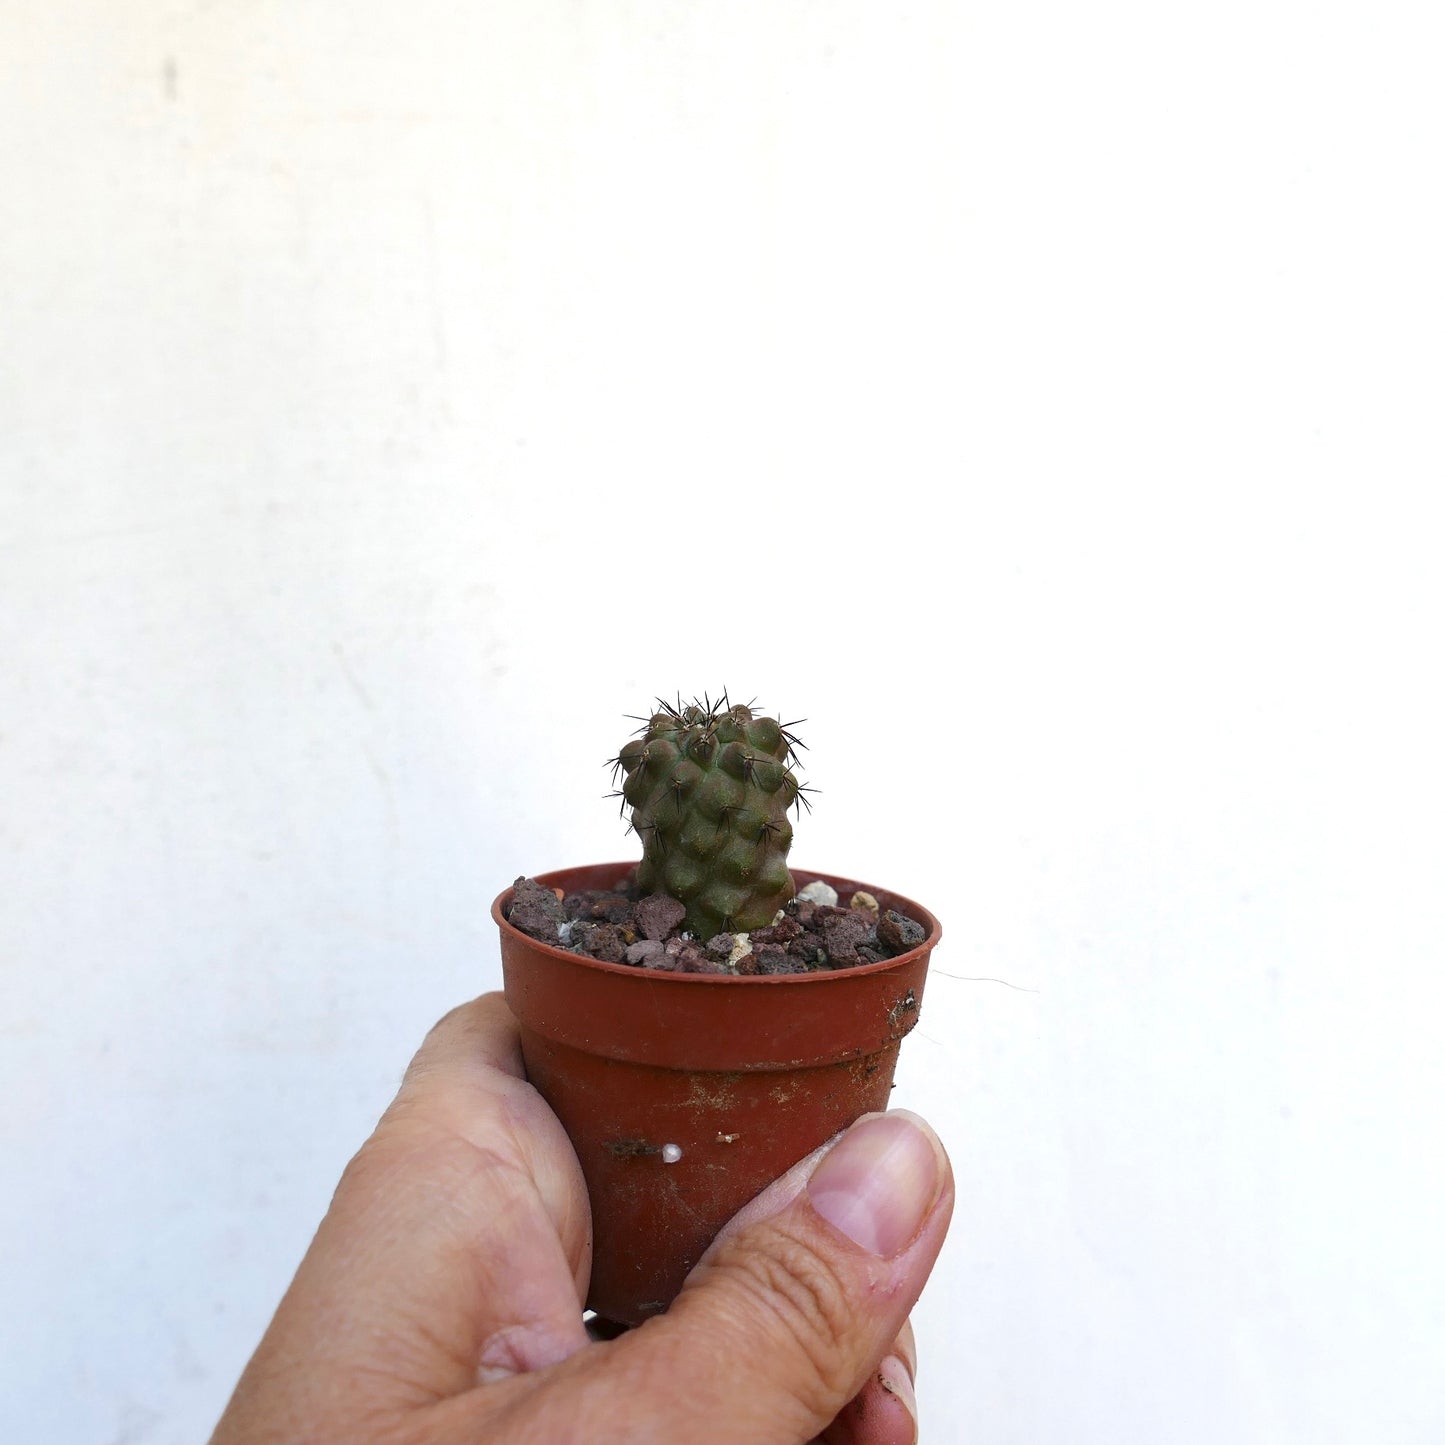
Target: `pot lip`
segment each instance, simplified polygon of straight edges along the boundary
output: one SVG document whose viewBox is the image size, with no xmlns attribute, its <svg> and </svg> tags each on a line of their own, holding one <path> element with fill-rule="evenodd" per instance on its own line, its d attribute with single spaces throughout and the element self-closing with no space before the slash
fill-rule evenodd
<svg viewBox="0 0 1445 1445">
<path fill-rule="evenodd" d="M 876 962 L 842 969 L 796 974 L 772 975 L 696 974 L 644 969 L 634 965 L 611 963 L 540 941 L 514 927 L 502 914 L 502 907 L 516 887 L 511 884 L 492 901 L 491 916 L 500 929 L 530 948 L 534 948 L 559 961 L 606 973 L 657 984 L 687 986 L 801 986 L 816 985 L 888 972 L 906 965 L 931 952 L 943 936 L 941 923 L 930 910 L 908 897 L 909 906 L 923 916 L 915 919 L 929 929 L 923 942 L 902 954 Z M 614 863 L 585 864 L 528 875 L 540 881 L 552 875 L 592 867 L 627 870 L 637 867 L 636 860 Z M 813 869 L 801 868 L 790 870 L 808 880 L 844 877 Z M 855 887 L 867 889 L 868 885 L 858 883 Z"/>
</svg>

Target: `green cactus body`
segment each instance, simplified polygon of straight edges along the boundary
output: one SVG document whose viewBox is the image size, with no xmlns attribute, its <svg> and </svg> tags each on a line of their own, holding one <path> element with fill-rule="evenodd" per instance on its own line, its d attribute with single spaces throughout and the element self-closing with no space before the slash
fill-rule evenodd
<svg viewBox="0 0 1445 1445">
<path fill-rule="evenodd" d="M 805 792 L 792 771 L 794 738 L 775 718 L 754 714 L 748 705 L 731 705 L 722 704 L 660 705 L 641 733 L 624 747 L 613 762 L 626 773 L 621 791 L 645 850 L 636 878 L 644 893 L 666 892 L 687 907 L 685 927 L 704 941 L 717 933 L 765 927 L 795 892 L 786 861 L 794 832 L 787 813 Z"/>
</svg>

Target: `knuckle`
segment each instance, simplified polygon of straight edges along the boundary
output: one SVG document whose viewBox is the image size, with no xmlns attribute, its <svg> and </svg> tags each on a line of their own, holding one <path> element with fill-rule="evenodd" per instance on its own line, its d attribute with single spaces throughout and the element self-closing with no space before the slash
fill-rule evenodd
<svg viewBox="0 0 1445 1445">
<path fill-rule="evenodd" d="M 334 1199 L 384 1207 L 420 1189 L 438 1200 L 469 1200 L 495 1170 L 496 1162 L 470 1142 L 439 1130 L 409 1128 L 386 1120 L 345 1166 Z"/>
</svg>

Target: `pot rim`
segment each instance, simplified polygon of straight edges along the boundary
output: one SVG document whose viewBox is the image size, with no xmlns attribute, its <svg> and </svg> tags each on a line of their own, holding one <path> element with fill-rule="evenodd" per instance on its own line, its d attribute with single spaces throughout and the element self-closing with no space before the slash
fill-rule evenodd
<svg viewBox="0 0 1445 1445">
<path fill-rule="evenodd" d="M 530 946 L 564 961 L 631 978 L 644 978 L 659 983 L 692 986 L 804 986 L 894 970 L 936 947 L 942 936 L 942 925 L 932 912 L 912 899 L 877 885 L 870 885 L 818 870 L 795 868 L 790 870 L 800 888 L 815 880 L 845 883 L 855 891 L 886 893 L 895 900 L 906 904 L 911 916 L 928 930 L 924 940 L 907 952 L 869 964 L 797 974 L 771 975 L 695 974 L 643 968 L 636 965 L 611 963 L 540 941 L 510 924 L 501 911 L 514 892 L 515 885 L 508 886 L 494 900 L 490 911 L 495 924 Z M 583 864 L 526 876 L 549 887 L 547 880 L 559 874 L 589 869 L 631 871 L 637 867 L 636 860 L 613 863 Z"/>
</svg>

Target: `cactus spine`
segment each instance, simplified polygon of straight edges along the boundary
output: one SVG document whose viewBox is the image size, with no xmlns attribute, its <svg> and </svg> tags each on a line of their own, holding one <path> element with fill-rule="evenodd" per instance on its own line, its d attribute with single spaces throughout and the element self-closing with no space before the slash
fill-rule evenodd
<svg viewBox="0 0 1445 1445">
<path fill-rule="evenodd" d="M 793 769 L 797 739 L 775 718 L 755 714 L 749 705 L 729 705 L 725 694 L 721 701 L 671 705 L 659 700 L 658 710 L 612 762 L 625 776 L 620 792 L 644 847 L 636 881 L 644 893 L 666 892 L 687 907 L 685 926 L 703 941 L 718 933 L 766 927 L 795 891 L 786 861 L 793 834 L 788 809 L 807 800 Z"/>
</svg>

